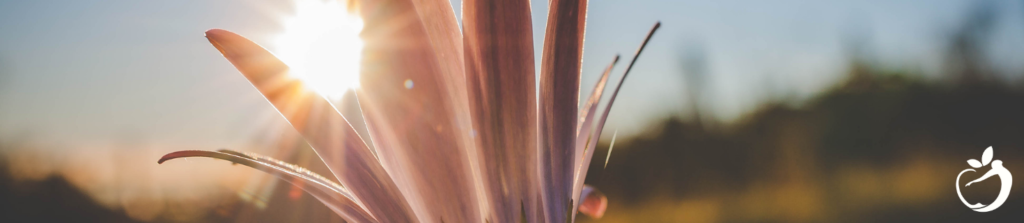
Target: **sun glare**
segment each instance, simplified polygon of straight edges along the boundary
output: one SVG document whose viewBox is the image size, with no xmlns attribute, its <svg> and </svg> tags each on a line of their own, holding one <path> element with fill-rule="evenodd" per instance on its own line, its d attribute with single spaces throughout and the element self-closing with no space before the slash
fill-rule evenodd
<svg viewBox="0 0 1024 223">
<path fill-rule="evenodd" d="M 348 14 L 345 6 L 337 1 L 311 0 L 295 0 L 295 14 L 284 21 L 284 32 L 275 39 L 276 54 L 292 69 L 292 75 L 301 79 L 325 96 L 334 98 L 342 96 L 348 89 L 359 87 L 359 68 L 363 44 L 358 35 L 362 28 L 363 22 L 358 16 Z"/>
</svg>

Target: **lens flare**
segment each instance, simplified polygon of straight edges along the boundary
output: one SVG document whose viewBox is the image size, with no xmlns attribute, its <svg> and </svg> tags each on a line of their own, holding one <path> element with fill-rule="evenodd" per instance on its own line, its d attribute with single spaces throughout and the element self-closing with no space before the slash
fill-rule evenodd
<svg viewBox="0 0 1024 223">
<path fill-rule="evenodd" d="M 333 98 L 339 98 L 349 89 L 359 87 L 359 68 L 363 43 L 359 36 L 363 23 L 359 17 L 348 13 L 345 5 L 334 1 L 310 0 L 296 0 L 295 15 L 284 19 L 284 32 L 275 39 L 276 55 L 291 68 L 291 75 L 301 79 L 315 89 L 322 95 Z"/>
</svg>

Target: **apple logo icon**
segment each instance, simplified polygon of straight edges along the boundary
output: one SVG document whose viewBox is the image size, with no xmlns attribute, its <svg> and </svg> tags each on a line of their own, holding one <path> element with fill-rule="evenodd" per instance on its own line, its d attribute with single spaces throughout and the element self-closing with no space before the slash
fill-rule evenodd
<svg viewBox="0 0 1024 223">
<path fill-rule="evenodd" d="M 961 201 L 968 207 L 977 212 L 988 212 L 996 209 L 1002 205 L 1008 198 L 1012 184 L 1012 175 L 1003 165 L 1002 160 L 993 160 L 993 149 L 990 145 L 983 153 L 981 161 L 970 159 L 967 162 L 972 168 L 965 169 L 958 174 L 956 181 L 956 190 Z M 972 204 L 968 203 L 961 193 L 960 186 L 960 176 L 966 172 L 975 172 L 975 168 L 980 168 L 985 166 L 989 166 L 990 163 L 992 168 L 979 178 L 967 183 L 963 187 L 968 187 L 972 184 L 985 180 L 993 176 L 998 176 L 1001 182 L 1000 190 L 996 199 L 991 204 L 985 205 L 980 203 Z"/>
</svg>

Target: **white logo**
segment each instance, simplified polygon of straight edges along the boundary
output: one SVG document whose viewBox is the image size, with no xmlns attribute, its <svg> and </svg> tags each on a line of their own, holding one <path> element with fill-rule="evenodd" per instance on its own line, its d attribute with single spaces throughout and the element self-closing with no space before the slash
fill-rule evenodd
<svg viewBox="0 0 1024 223">
<path fill-rule="evenodd" d="M 993 149 L 990 145 L 983 153 L 981 162 L 974 159 L 970 159 L 967 161 L 970 166 L 975 168 L 969 168 L 962 171 L 957 175 L 956 188 L 957 192 L 962 202 L 968 207 L 977 212 L 988 212 L 996 209 L 1002 205 L 1007 199 L 1009 195 L 1012 182 L 1012 176 L 1010 172 L 1002 166 L 1002 160 L 992 160 L 993 156 Z M 974 183 L 982 181 L 987 179 L 994 175 L 998 176 L 1000 178 L 1001 184 L 1000 192 L 994 202 L 988 205 L 984 205 L 980 203 L 970 204 L 965 200 L 960 191 L 960 176 L 966 172 L 974 172 L 976 168 L 980 168 L 991 163 L 991 169 L 981 177 L 966 184 L 965 187 L 969 186 Z"/>
</svg>

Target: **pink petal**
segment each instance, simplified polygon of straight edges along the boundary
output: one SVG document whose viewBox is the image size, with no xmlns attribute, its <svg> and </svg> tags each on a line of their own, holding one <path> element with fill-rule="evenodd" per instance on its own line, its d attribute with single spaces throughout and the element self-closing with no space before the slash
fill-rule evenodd
<svg viewBox="0 0 1024 223">
<path fill-rule="evenodd" d="M 365 40 L 360 81 L 359 100 L 373 142 L 381 162 L 400 188 L 421 221 L 476 222 L 482 220 L 481 211 L 486 203 L 477 203 L 482 188 L 475 144 L 469 136 L 472 123 L 466 92 L 461 37 L 450 3 L 438 0 L 384 0 L 360 2 L 359 11 L 365 23 L 361 36 Z"/>
<path fill-rule="evenodd" d="M 571 200 L 573 173 L 575 140 L 576 136 L 579 84 L 587 6 L 587 0 L 551 0 L 549 4 L 549 9 L 540 75 L 541 79 L 540 88 L 539 128 L 540 134 L 539 142 L 540 164 L 544 193 L 543 198 L 547 222 L 565 222 L 571 207 Z"/>
<path fill-rule="evenodd" d="M 579 212 L 584 214 L 592 218 L 596 219 L 600 219 L 603 215 L 606 210 L 608 205 L 608 201 L 606 196 L 595 188 L 588 185 L 582 189 L 582 196 L 580 202 L 579 208 Z"/>
<path fill-rule="evenodd" d="M 591 94 L 587 101 L 583 106 L 584 110 L 580 111 L 579 120 L 577 128 L 575 155 L 573 160 L 581 161 L 588 142 L 591 137 L 595 115 L 606 84 L 610 73 L 612 69 L 619 59 L 618 54 L 614 59 L 607 67 L 593 89 Z M 574 168 L 574 174 L 578 172 L 581 166 L 577 164 Z"/>
<path fill-rule="evenodd" d="M 580 111 L 580 119 L 577 131 L 574 153 L 574 160 L 578 163 L 574 166 L 573 175 L 573 198 L 580 197 L 580 188 L 576 186 L 581 184 L 586 175 L 581 175 L 581 170 L 588 167 L 583 165 L 583 157 L 584 153 L 589 146 L 592 137 L 594 118 L 601 98 L 610 73 L 612 69 L 619 59 L 617 54 L 612 62 L 607 66 L 599 80 L 595 85 L 589 98 L 584 106 L 585 110 Z M 573 206 L 579 206 L 577 204 Z"/>
<path fill-rule="evenodd" d="M 377 222 L 354 198 L 347 189 L 323 177 L 312 172 L 296 166 L 261 156 L 247 155 L 232 151 L 226 151 L 222 152 L 187 150 L 170 153 L 163 156 L 157 163 L 161 163 L 172 159 L 192 157 L 206 157 L 230 161 L 236 164 L 240 164 L 269 173 L 302 189 L 319 200 L 346 220 L 352 222 Z"/>
<path fill-rule="evenodd" d="M 536 130 L 536 101 L 533 44 L 529 1 L 515 1 L 466 0 L 462 2 L 466 77 L 469 90 L 469 100 L 474 122 L 474 128 L 483 167 L 484 183 L 491 207 L 489 222 L 520 222 L 520 212 L 525 211 L 529 222 L 543 221 L 539 197 L 540 185 L 537 169 Z"/>
<path fill-rule="evenodd" d="M 647 44 L 655 32 L 660 26 L 660 22 L 658 22 L 652 28 L 627 67 L 608 103 L 606 106 L 601 118 L 597 120 L 598 123 L 587 143 L 587 147 L 584 151 L 583 159 L 579 165 L 580 169 L 576 174 L 577 180 L 574 182 L 573 191 L 580 191 L 588 171 L 591 160 L 592 160 L 595 148 L 611 109 L 626 77 Z M 577 210 L 577 207 L 572 208 Z"/>
<path fill-rule="evenodd" d="M 207 32 L 207 37 L 236 67 L 275 107 L 308 142 L 325 162 L 337 179 L 349 188 L 359 201 L 366 205 L 369 212 L 384 222 L 408 222 L 413 220 L 413 214 L 401 193 L 367 146 L 345 119 L 330 103 L 299 80 L 288 75 L 288 67 L 269 52 L 258 45 L 238 35 L 227 31 L 214 29 Z"/>
</svg>

